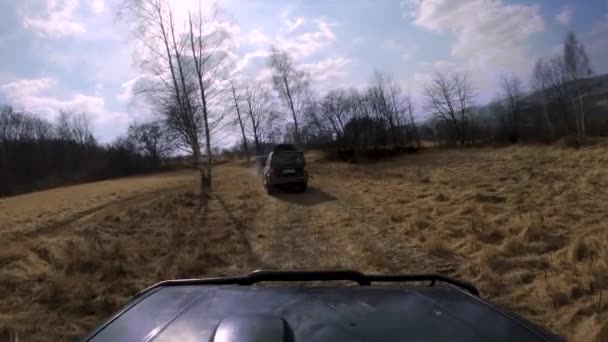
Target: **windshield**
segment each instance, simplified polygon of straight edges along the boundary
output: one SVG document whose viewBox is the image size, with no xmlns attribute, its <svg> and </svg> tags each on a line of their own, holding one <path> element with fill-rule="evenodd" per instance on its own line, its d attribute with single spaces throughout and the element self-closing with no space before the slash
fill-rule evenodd
<svg viewBox="0 0 608 342">
<path fill-rule="evenodd" d="M 162 280 L 243 275 L 257 269 L 288 270 L 345 269 L 374 274 L 438 274 L 475 285 L 484 301 L 505 311 L 505 317 L 520 317 L 574 341 L 606 341 L 608 329 L 608 8 L 607 0 L 111 0 L 0 0 L 0 341 L 76 341 L 128 304 L 135 293 Z M 366 317 L 364 303 L 342 327 L 347 336 Z M 288 325 L 295 318 L 274 311 Z M 485 321 L 475 315 L 470 328 Z M 456 316 L 440 310 L 429 315 Z M 398 285 L 427 286 L 426 281 Z M 496 326 L 493 332 L 514 338 Z"/>
</svg>

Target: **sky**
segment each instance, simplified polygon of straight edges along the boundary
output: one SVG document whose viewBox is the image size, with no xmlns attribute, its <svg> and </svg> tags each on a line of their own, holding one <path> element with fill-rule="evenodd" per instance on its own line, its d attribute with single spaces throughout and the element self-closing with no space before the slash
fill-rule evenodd
<svg viewBox="0 0 608 342">
<path fill-rule="evenodd" d="M 299 67 L 310 74 L 314 93 L 321 95 L 330 88 L 365 87 L 374 70 L 390 73 L 403 89 L 411 93 L 421 114 L 424 100 L 421 91 L 435 70 L 469 72 L 476 92 L 476 102 L 482 104 L 494 98 L 501 74 L 517 74 L 527 85 L 533 64 L 540 57 L 546 58 L 560 53 L 563 40 L 568 31 L 573 30 L 585 45 L 596 74 L 608 73 L 608 0 L 308 0 L 296 1 L 260 0 L 225 0 L 217 2 L 224 14 L 225 26 L 232 35 L 236 73 L 242 77 L 265 79 L 269 75 L 267 56 L 272 45 L 282 48 L 293 56 Z M 124 133 L 131 122 L 148 120 L 151 114 L 136 104 L 132 89 L 145 75 L 134 61 L 135 46 L 124 22 L 116 18 L 120 0 L 0 0 L 0 102 L 54 120 L 61 109 L 85 112 L 90 117 L 96 137 L 102 142 L 108 142 Z M 193 0 L 173 1 L 176 11 L 185 11 Z"/>
</svg>

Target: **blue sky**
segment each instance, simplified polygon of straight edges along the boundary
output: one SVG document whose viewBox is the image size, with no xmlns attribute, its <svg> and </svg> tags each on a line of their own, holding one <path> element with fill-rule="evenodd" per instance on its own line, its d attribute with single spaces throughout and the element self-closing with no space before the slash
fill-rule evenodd
<svg viewBox="0 0 608 342">
<path fill-rule="evenodd" d="M 494 96 L 501 73 L 516 73 L 527 83 L 531 68 L 538 57 L 547 57 L 559 52 L 562 39 L 572 29 L 585 44 L 596 73 L 608 73 L 608 0 L 356 0 L 250 1 L 226 0 L 219 2 L 234 40 L 234 52 L 240 76 L 264 79 L 268 74 L 266 59 L 270 45 L 274 44 L 290 52 L 302 68 L 310 73 L 317 95 L 336 87 L 364 87 L 374 69 L 388 72 L 417 99 L 418 109 L 422 107 L 421 89 L 434 70 L 454 70 L 470 72 L 477 94 L 477 102 L 486 102 Z M 119 0 L 0 0 L 0 103 L 31 111 L 52 120 L 60 109 L 84 110 L 89 114 L 99 140 L 106 142 L 125 132 L 129 122 L 146 119 L 149 115 L 133 102 L 131 88 L 143 75 L 134 64 L 132 44 L 124 24 L 115 19 Z M 193 0 L 183 0 L 172 3 L 177 11 L 184 11 Z"/>
</svg>

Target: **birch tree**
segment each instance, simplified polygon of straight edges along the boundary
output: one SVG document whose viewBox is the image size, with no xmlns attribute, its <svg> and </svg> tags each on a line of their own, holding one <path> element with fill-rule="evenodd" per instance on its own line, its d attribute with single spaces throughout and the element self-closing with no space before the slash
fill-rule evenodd
<svg viewBox="0 0 608 342">
<path fill-rule="evenodd" d="M 594 73 L 591 68 L 589 59 L 582 43 L 580 43 L 573 32 L 569 32 L 564 43 L 563 62 L 564 68 L 572 89 L 571 93 L 576 93 L 571 97 L 575 98 L 576 116 L 576 120 L 577 136 L 582 139 L 586 139 L 586 123 L 581 84 L 580 80 L 590 76 Z"/>
<path fill-rule="evenodd" d="M 163 0 L 126 0 L 118 15 L 129 24 L 136 47 L 135 59 L 140 68 L 152 81 L 137 88 L 135 94 L 144 96 L 154 110 L 162 114 L 165 124 L 180 145 L 191 153 L 193 160 L 199 171 L 201 195 L 211 190 L 212 178 L 212 130 L 221 119 L 221 115 L 212 121 L 213 102 L 225 85 L 224 78 L 227 65 L 227 51 L 230 38 L 229 34 L 218 25 L 217 9 L 213 8 L 204 14 L 202 5 L 199 1 L 197 8 L 188 10 L 186 22 L 180 21 L 169 1 Z M 205 155 L 201 151 L 202 144 L 205 148 Z"/>
<path fill-rule="evenodd" d="M 547 67 L 544 60 L 540 58 L 535 65 L 531 81 L 532 85 L 532 89 L 539 94 L 539 99 L 543 114 L 551 139 L 555 138 L 555 132 L 551 120 L 549 116 L 547 107 L 550 102 L 549 87 L 550 87 L 548 78 L 547 77 Z"/>
<path fill-rule="evenodd" d="M 264 153 L 262 146 L 270 132 L 273 124 L 278 117 L 270 91 L 264 84 L 258 81 L 250 81 L 245 85 L 244 92 L 244 98 L 245 106 L 244 110 L 249 120 L 251 131 L 257 154 L 260 155 Z"/>
<path fill-rule="evenodd" d="M 245 127 L 243 118 L 241 114 L 241 110 L 239 104 L 241 97 L 237 95 L 237 91 L 235 88 L 234 81 L 230 82 L 231 87 L 231 91 L 234 103 L 234 107 L 236 114 L 236 119 L 235 123 L 237 123 L 240 129 L 243 141 L 243 145 L 245 150 L 247 162 L 251 161 L 250 160 L 250 153 L 248 144 L 248 140 L 245 131 Z"/>
<path fill-rule="evenodd" d="M 272 79 L 274 88 L 283 104 L 291 116 L 293 127 L 293 134 L 295 142 L 299 147 L 302 147 L 302 142 L 300 128 L 302 118 L 301 118 L 309 88 L 308 75 L 298 69 L 292 57 L 287 53 L 272 46 L 271 54 L 269 58 L 269 65 L 272 70 Z"/>
</svg>

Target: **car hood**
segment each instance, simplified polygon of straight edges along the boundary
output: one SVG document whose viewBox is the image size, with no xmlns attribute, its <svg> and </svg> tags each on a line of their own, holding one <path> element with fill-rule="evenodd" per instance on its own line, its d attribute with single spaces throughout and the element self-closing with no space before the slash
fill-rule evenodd
<svg viewBox="0 0 608 342">
<path fill-rule="evenodd" d="M 90 341 L 269 341 L 475 341 L 548 341 L 556 338 L 521 318 L 506 314 L 479 299 L 452 286 L 374 286 L 325 288 L 321 287 L 202 286 L 185 286 L 160 287 L 134 300 L 120 313 L 90 336 Z"/>
</svg>

